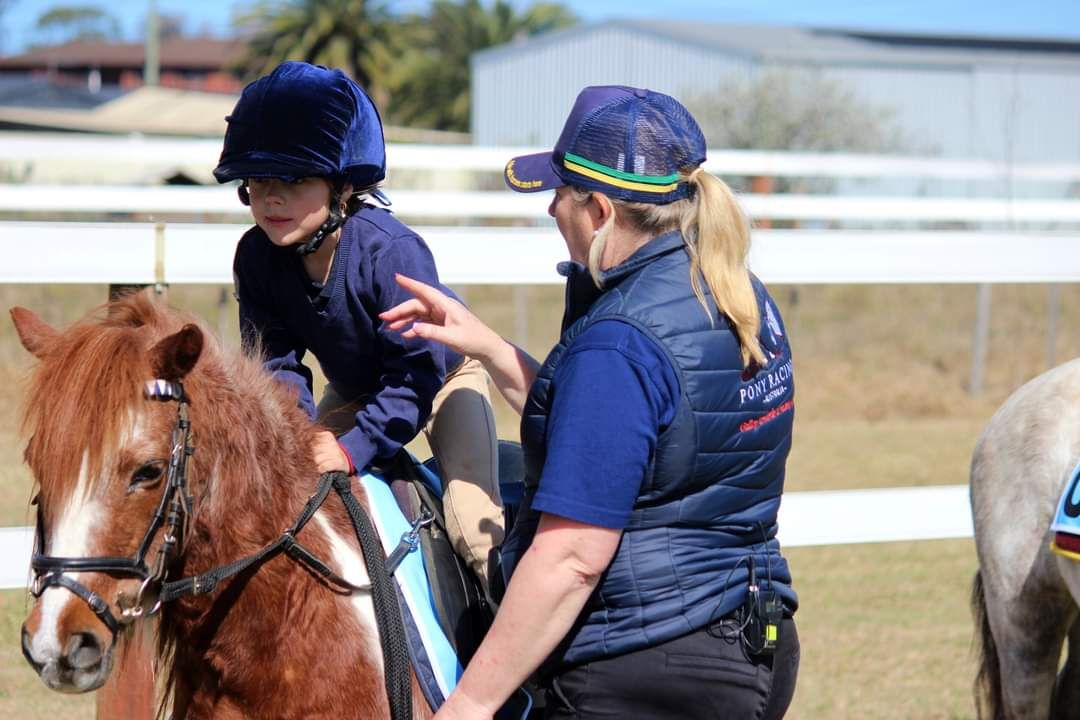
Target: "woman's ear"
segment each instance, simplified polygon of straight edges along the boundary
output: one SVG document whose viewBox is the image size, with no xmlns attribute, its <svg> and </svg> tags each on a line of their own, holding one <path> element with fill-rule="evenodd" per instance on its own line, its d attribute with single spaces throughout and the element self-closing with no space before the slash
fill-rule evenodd
<svg viewBox="0 0 1080 720">
<path fill-rule="evenodd" d="M 602 193 L 593 191 L 590 195 L 589 211 L 593 221 L 594 229 L 598 230 L 606 224 L 615 213 L 614 205 L 610 199 Z"/>
</svg>

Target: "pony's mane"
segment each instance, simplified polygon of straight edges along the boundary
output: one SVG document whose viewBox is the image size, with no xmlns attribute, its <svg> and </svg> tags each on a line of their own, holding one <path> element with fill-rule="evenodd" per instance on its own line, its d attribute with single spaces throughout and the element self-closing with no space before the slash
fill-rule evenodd
<svg viewBox="0 0 1080 720">
<path fill-rule="evenodd" d="M 155 341 L 184 324 L 180 317 L 140 292 L 96 308 L 50 342 L 31 377 L 25 402 L 22 429 L 29 437 L 25 457 L 46 493 L 62 493 L 73 485 L 84 456 L 91 476 L 96 476 L 104 465 L 106 448 L 115 447 L 125 422 L 129 422 L 136 404 L 142 401 L 142 386 L 152 377 L 147 351 Z"/>
<path fill-rule="evenodd" d="M 154 377 L 149 350 L 161 339 L 180 330 L 186 324 L 195 324 L 203 331 L 204 345 L 194 375 L 231 378 L 234 385 L 253 389 L 259 397 L 272 397 L 279 390 L 257 362 L 245 357 L 238 351 L 223 351 L 215 336 L 196 317 L 170 307 L 146 290 L 125 296 L 98 307 L 50 341 L 31 376 L 23 412 L 22 431 L 28 438 L 25 457 L 49 502 L 60 500 L 73 488 L 83 461 L 91 477 L 97 477 L 106 463 L 108 450 L 117 446 L 121 436 L 144 403 L 143 386 Z M 203 384 L 193 377 L 192 385 Z"/>
</svg>

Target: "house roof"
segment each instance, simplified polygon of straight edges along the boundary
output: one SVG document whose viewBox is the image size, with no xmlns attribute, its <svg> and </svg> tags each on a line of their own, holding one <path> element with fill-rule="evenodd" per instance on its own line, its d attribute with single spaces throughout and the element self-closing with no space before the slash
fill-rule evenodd
<svg viewBox="0 0 1080 720">
<path fill-rule="evenodd" d="M 27 70 L 47 68 L 84 67 L 113 68 L 142 68 L 145 58 L 145 46 L 141 43 L 116 43 L 96 41 L 77 40 L 59 45 L 35 47 L 19 55 L 0 57 L 0 70 Z M 162 68 L 212 71 L 222 69 L 240 56 L 245 44 L 239 39 L 228 39 L 178 37 L 162 40 L 158 54 Z"/>
<path fill-rule="evenodd" d="M 88 109 L 16 107 L 0 107 L 0 125 L 11 127 L 109 133 L 139 133 L 169 135 L 223 136 L 226 128 L 225 117 L 233 109 L 238 95 L 181 90 L 170 88 L 145 86 L 126 93 L 112 100 Z"/>
</svg>

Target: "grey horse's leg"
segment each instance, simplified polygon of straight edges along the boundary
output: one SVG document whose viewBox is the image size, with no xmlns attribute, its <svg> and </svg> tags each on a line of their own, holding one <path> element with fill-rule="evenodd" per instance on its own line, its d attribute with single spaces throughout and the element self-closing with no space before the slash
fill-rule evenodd
<svg viewBox="0 0 1080 720">
<path fill-rule="evenodd" d="M 1058 675 L 1050 716 L 1052 720 L 1080 720 L 1080 620 L 1074 619 L 1068 634 L 1068 656 L 1065 664 Z"/>
<path fill-rule="evenodd" d="M 1037 588 L 1023 587 L 1020 595 L 1006 602 L 987 596 L 988 616 L 997 647 L 1004 709 L 1003 716 L 1009 720 L 1042 720 L 1049 717 L 1059 661 L 1065 637 L 1065 629 L 1075 620 L 1076 610 L 1071 596 L 1050 590 L 1044 585 Z"/>
<path fill-rule="evenodd" d="M 1080 614 L 1074 602 L 1068 634 L 1068 652 L 1066 662 L 1058 674 L 1050 717 L 1054 720 L 1080 720 Z M 1077 561 L 1064 558 L 1055 558 L 1058 569 L 1064 582 L 1074 597 L 1080 597 L 1080 565 Z"/>
</svg>

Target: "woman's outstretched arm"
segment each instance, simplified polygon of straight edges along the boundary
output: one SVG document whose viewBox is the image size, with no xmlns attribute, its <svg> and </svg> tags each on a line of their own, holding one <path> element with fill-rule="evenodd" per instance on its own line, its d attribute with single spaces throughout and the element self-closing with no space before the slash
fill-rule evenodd
<svg viewBox="0 0 1080 720">
<path fill-rule="evenodd" d="M 378 315 L 392 329 L 400 331 L 404 337 L 420 337 L 442 343 L 462 354 L 478 359 L 485 367 L 499 391 L 516 413 L 520 414 L 539 366 L 538 362 L 522 349 L 508 342 L 480 320 L 462 304 L 429 285 L 398 274 L 395 279 L 404 288 L 413 294 L 413 298 Z"/>
</svg>

